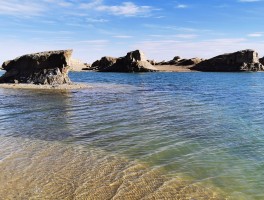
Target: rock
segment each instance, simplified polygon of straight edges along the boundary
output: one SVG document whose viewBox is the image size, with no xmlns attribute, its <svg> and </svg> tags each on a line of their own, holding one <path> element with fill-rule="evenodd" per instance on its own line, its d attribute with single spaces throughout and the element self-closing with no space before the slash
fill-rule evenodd
<svg viewBox="0 0 264 200">
<path fill-rule="evenodd" d="M 117 59 L 118 58 L 110 57 L 103 57 L 99 60 L 95 61 L 92 65 L 93 70 L 103 71 L 107 71 L 109 67 L 110 67 L 114 64 L 116 63 Z"/>
<path fill-rule="evenodd" d="M 154 60 L 146 60 L 152 65 L 156 65 L 156 61 Z"/>
<path fill-rule="evenodd" d="M 163 61 L 159 63 L 156 64 L 159 65 L 168 65 L 183 66 L 189 66 L 197 64 L 203 60 L 204 59 L 199 58 L 183 59 L 182 60 L 179 56 L 175 56 L 172 60 L 168 61 Z"/>
<path fill-rule="evenodd" d="M 84 64 L 85 67 L 81 69 L 84 70 L 91 70 L 91 64 L 85 63 Z"/>
<path fill-rule="evenodd" d="M 3 63 L 2 67 L 6 72 L 0 79 L 0 83 L 22 83 L 45 84 L 49 84 L 54 85 L 61 84 L 70 83 L 70 80 L 68 76 L 70 57 L 71 59 L 72 50 L 62 50 L 60 51 L 49 51 L 32 54 L 28 54 L 17 58 L 16 59 L 7 61 Z"/>
<path fill-rule="evenodd" d="M 259 61 L 258 54 L 256 51 L 247 49 L 249 50 L 244 50 L 232 53 L 220 55 L 207 60 L 205 60 L 195 65 L 192 69 L 195 70 L 201 71 L 222 72 L 227 72 L 248 71 L 263 71 L 263 66 Z"/>
<path fill-rule="evenodd" d="M 100 64 L 100 60 L 96 60 L 96 61 L 92 63 L 91 68 L 95 68 L 99 66 Z"/>
<path fill-rule="evenodd" d="M 263 66 L 264 64 L 264 57 L 260 58 L 259 57 L 259 61 Z"/>
<path fill-rule="evenodd" d="M 101 72 L 148 72 L 157 71 L 157 70 L 153 65 L 148 62 L 145 56 L 141 51 L 137 50 L 135 51 L 130 52 L 124 57 L 117 58 L 109 57 L 104 57 L 100 59 L 102 60 L 96 61 L 91 66 Z"/>
<path fill-rule="evenodd" d="M 147 61 L 147 60 L 143 52 L 139 50 L 135 50 L 135 51 L 130 52 L 129 51 L 125 57 L 126 60 L 130 62 L 143 61 Z"/>
<path fill-rule="evenodd" d="M 164 59 L 163 61 L 156 63 L 156 65 L 169 65 L 169 60 L 167 63 Z"/>
<path fill-rule="evenodd" d="M 203 59 L 199 58 L 192 58 L 190 59 L 185 59 L 177 60 L 179 61 L 175 64 L 178 66 L 184 66 L 195 65 L 201 62 Z"/>
<path fill-rule="evenodd" d="M 176 56 L 172 59 L 175 61 L 177 61 L 181 59 L 180 56 Z"/>
</svg>

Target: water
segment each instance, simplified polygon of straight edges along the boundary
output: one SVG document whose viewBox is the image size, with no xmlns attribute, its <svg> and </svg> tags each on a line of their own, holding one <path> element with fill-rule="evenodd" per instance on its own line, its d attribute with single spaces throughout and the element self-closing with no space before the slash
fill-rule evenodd
<svg viewBox="0 0 264 200">
<path fill-rule="evenodd" d="M 93 86 L 91 89 L 67 91 L 0 89 L 0 199 L 25 199 L 29 198 L 66 199 L 220 199 L 264 199 L 264 122 L 264 73 L 147 73 L 137 74 L 76 72 L 70 74 L 72 81 L 88 83 Z"/>
</svg>

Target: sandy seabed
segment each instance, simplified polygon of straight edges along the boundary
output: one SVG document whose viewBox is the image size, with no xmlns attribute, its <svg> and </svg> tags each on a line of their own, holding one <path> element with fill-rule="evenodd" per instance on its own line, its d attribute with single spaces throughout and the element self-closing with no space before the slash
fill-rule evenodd
<svg viewBox="0 0 264 200">
<path fill-rule="evenodd" d="M 71 145 L 66 143 L 54 141 L 52 142 L 28 139 L 24 138 L 4 137 L 0 136 L 0 199 L 66 199 L 103 200 L 109 199 L 118 200 L 139 200 L 137 199 L 154 200 L 191 200 L 220 200 L 224 199 L 212 190 L 202 187 L 195 183 L 186 181 L 179 178 L 168 178 L 158 169 L 152 169 L 142 163 L 130 161 L 126 158 L 111 154 L 98 149 L 89 149 L 76 145 Z"/>
<path fill-rule="evenodd" d="M 0 88 L 15 89 L 48 89 L 53 90 L 51 89 L 60 90 L 66 90 L 79 89 L 83 89 L 90 88 L 92 87 L 88 85 L 83 83 L 73 83 L 69 84 L 55 85 L 46 85 L 28 84 L 20 83 L 16 84 L 12 83 L 2 83 L 4 84 L 0 84 Z"/>
</svg>

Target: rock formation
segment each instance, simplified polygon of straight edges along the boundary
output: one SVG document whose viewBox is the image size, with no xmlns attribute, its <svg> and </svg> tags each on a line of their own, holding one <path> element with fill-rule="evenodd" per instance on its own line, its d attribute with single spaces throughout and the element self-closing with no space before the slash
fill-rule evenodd
<svg viewBox="0 0 264 200">
<path fill-rule="evenodd" d="M 260 58 L 259 57 L 259 61 L 263 66 L 264 64 L 264 57 Z"/>
<path fill-rule="evenodd" d="M 24 55 L 13 60 L 10 60 L 3 63 L 2 67 L 6 72 L 0 79 L 0 83 L 23 83 L 44 84 L 48 84 L 55 85 L 59 84 L 70 83 L 70 80 L 68 76 L 69 64 L 70 58 L 73 50 L 62 50 L 60 51 L 50 51 Z"/>
<path fill-rule="evenodd" d="M 111 57 L 102 57 L 101 59 L 94 62 L 91 66 L 92 69 L 94 70 L 103 71 L 107 71 L 109 67 L 115 64 L 117 60 L 117 58 Z"/>
<path fill-rule="evenodd" d="M 84 66 L 86 66 L 81 69 L 85 71 L 86 70 L 91 70 L 91 64 L 85 63 L 84 62 Z"/>
<path fill-rule="evenodd" d="M 152 65 L 156 65 L 156 61 L 154 60 L 146 60 Z"/>
<path fill-rule="evenodd" d="M 201 62 L 204 59 L 196 58 L 186 59 L 182 59 L 178 56 L 175 56 L 172 60 L 168 61 L 163 61 L 159 63 L 155 64 L 158 65 L 168 65 L 183 66 L 188 66 L 195 65 Z"/>
<path fill-rule="evenodd" d="M 203 71 L 218 72 L 227 72 L 248 71 L 263 71 L 264 69 L 263 65 L 259 62 L 258 53 L 253 50 L 244 50 L 232 53 L 220 55 L 207 60 L 205 60 L 195 65 L 192 69 L 193 70 Z"/>
<path fill-rule="evenodd" d="M 129 52 L 125 57 L 116 58 L 110 57 L 104 57 L 99 60 L 95 61 L 92 65 L 91 69 L 97 70 L 101 72 L 148 72 L 157 71 L 157 69 L 150 64 L 147 60 L 142 52 L 138 50 L 134 50 L 136 51 Z"/>
</svg>

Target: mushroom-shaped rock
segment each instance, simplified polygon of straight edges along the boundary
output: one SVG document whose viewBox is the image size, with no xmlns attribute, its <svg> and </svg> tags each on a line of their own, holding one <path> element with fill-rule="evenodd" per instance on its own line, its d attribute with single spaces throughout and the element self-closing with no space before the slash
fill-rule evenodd
<svg viewBox="0 0 264 200">
<path fill-rule="evenodd" d="M 56 85 L 61 84 L 70 83 L 70 80 L 68 76 L 70 58 L 71 60 L 72 50 L 60 50 L 58 51 L 49 51 L 25 55 L 14 59 L 15 60 L 10 60 L 3 63 L 2 68 L 7 71 L 0 79 L 0 83 L 24 83 L 43 84 L 47 84 Z"/>
</svg>

